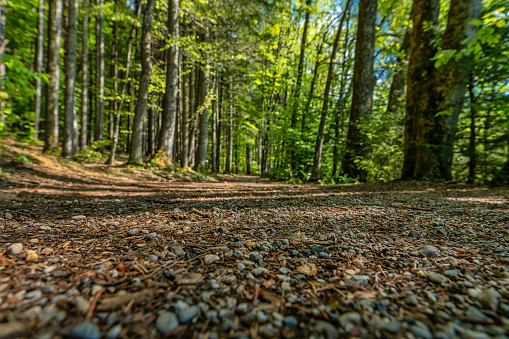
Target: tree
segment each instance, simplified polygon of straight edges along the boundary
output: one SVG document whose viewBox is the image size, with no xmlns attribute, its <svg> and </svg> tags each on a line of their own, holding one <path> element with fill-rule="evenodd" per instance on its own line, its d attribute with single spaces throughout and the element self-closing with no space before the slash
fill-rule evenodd
<svg viewBox="0 0 509 339">
<path fill-rule="evenodd" d="M 142 28 L 141 57 L 142 68 L 141 72 L 140 81 L 133 125 L 133 130 L 130 153 L 129 156 L 129 163 L 136 164 L 141 164 L 143 161 L 143 133 L 144 119 L 147 109 L 150 80 L 152 72 L 151 47 L 152 41 L 152 24 L 156 0 L 148 0 L 144 13 Z"/>
<path fill-rule="evenodd" d="M 42 74 L 43 65 L 44 61 L 44 0 L 38 0 L 38 33 L 37 37 L 36 50 L 35 71 L 40 75 Z M 34 131 L 33 138 L 38 139 L 39 135 L 41 112 L 41 106 L 43 86 L 42 85 L 42 77 L 40 76 L 36 80 L 36 91 L 34 107 L 35 116 L 34 127 Z"/>
<path fill-rule="evenodd" d="M 208 142 L 208 138 L 209 118 L 208 120 L 210 102 L 209 93 L 209 83 L 210 71 L 207 62 L 205 46 L 203 46 L 202 61 L 200 72 L 200 80 L 201 84 L 200 88 L 201 92 L 200 95 L 200 108 L 201 114 L 198 144 L 196 155 L 196 167 L 202 169 L 206 169 L 206 165 Z M 206 28 L 202 35 L 202 43 L 204 44 L 208 42 L 208 29 Z"/>
<path fill-rule="evenodd" d="M 95 75 L 96 85 L 95 129 L 95 141 L 103 141 L 104 125 L 104 96 L 105 74 L 105 60 L 104 58 L 105 52 L 103 28 L 104 22 L 104 0 L 97 0 L 98 10 L 95 23 L 96 45 L 96 71 Z"/>
<path fill-rule="evenodd" d="M 368 117 L 371 114 L 373 102 L 373 92 L 376 79 L 373 72 L 374 52 L 376 33 L 376 29 L 377 0 L 361 0 L 359 6 L 359 16 L 355 56 L 352 102 L 350 114 L 350 119 L 342 168 L 343 172 L 354 178 L 358 178 L 364 182 L 367 178 L 367 171 L 360 166 L 359 161 L 365 155 L 367 143 L 366 139 L 359 127 L 362 118 Z"/>
<path fill-rule="evenodd" d="M 88 115 L 88 26 L 89 22 L 88 5 L 88 0 L 83 0 L 84 11 L 83 28 L 82 40 L 81 65 L 81 105 L 80 112 L 81 116 L 80 135 L 80 141 L 79 143 L 81 148 L 84 149 L 87 147 L 87 137 Z"/>
<path fill-rule="evenodd" d="M 60 69 L 59 64 L 60 56 L 61 34 L 62 7 L 63 5 L 62 0 L 49 0 L 49 15 L 48 20 L 49 24 L 48 37 L 48 56 L 47 67 L 49 82 L 47 87 L 46 104 L 46 119 L 45 138 L 44 151 L 48 153 L 54 153 L 58 146 L 59 118 L 59 98 L 60 76 Z"/>
<path fill-rule="evenodd" d="M 65 83 L 66 85 L 64 102 L 65 106 L 64 119 L 64 128 L 63 139 L 62 156 L 65 158 L 73 157 L 77 149 L 76 140 L 78 120 L 76 115 L 75 98 L 76 62 L 77 38 L 77 22 L 78 2 L 75 0 L 69 0 L 68 6 L 67 49 L 66 72 Z"/>
<path fill-rule="evenodd" d="M 157 148 L 156 152 L 157 156 L 163 156 L 171 161 L 174 157 L 173 150 L 174 150 L 176 118 L 177 116 L 178 91 L 179 45 L 179 0 L 170 0 L 169 4 L 167 24 L 168 33 L 168 37 L 170 41 L 170 45 L 166 52 L 166 72 L 165 93 L 163 99 L 163 108 L 161 126 L 161 131 L 157 143 Z M 186 135 L 187 133 L 187 125 L 186 127 Z"/>
<path fill-rule="evenodd" d="M 324 95 L 317 138 L 315 145 L 313 168 L 310 180 L 315 181 L 319 179 L 320 175 L 324 137 L 325 126 L 329 109 L 329 97 L 334 71 L 335 60 L 339 45 L 340 38 L 343 26 L 350 9 L 351 0 L 348 0 L 344 10 L 338 27 L 331 54 L 330 59 L 324 93 Z"/>
<path fill-rule="evenodd" d="M 414 26 L 411 38 L 411 47 L 407 83 L 407 101 L 405 127 L 405 137 L 404 160 L 402 178 L 452 179 L 451 171 L 454 140 L 460 111 L 463 105 L 469 74 L 472 64 L 468 55 L 460 53 L 466 42 L 475 35 L 475 28 L 470 22 L 480 16 L 481 0 L 452 0 L 448 16 L 448 23 L 442 42 L 441 55 L 437 53 L 437 49 L 434 44 L 439 17 L 440 2 L 435 0 L 431 1 L 414 0 Z M 434 58 L 447 57 L 440 67 L 436 68 Z"/>
</svg>

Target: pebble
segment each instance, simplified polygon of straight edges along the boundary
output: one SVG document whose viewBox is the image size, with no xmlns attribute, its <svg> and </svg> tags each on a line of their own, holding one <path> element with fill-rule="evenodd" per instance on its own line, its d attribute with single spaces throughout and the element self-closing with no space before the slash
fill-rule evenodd
<svg viewBox="0 0 509 339">
<path fill-rule="evenodd" d="M 485 333 L 479 331 L 468 329 L 461 334 L 461 336 L 462 338 L 467 339 L 490 339 L 491 337 L 491 336 Z"/>
<path fill-rule="evenodd" d="M 444 275 L 447 277 L 456 277 L 458 276 L 460 271 L 456 269 L 451 269 L 453 270 L 446 270 L 444 271 Z"/>
<path fill-rule="evenodd" d="M 420 253 L 425 256 L 429 258 L 438 258 L 440 254 L 440 252 L 437 248 L 433 246 L 428 245 L 426 246 L 425 246 L 420 249 Z"/>
<path fill-rule="evenodd" d="M 490 309 L 494 311 L 498 310 L 499 300 L 501 296 L 499 292 L 492 288 L 490 288 L 483 291 L 474 298 L 481 303 L 486 309 Z"/>
<path fill-rule="evenodd" d="M 263 263 L 263 259 L 261 255 L 257 252 L 253 252 L 249 254 L 249 260 L 256 263 L 260 264 Z"/>
<path fill-rule="evenodd" d="M 151 255 L 149 255 L 147 259 L 149 261 L 156 261 L 158 260 L 158 256 L 153 254 Z"/>
<path fill-rule="evenodd" d="M 361 315 L 359 313 L 355 312 L 347 312 L 339 316 L 339 323 L 343 328 L 347 327 L 348 324 L 355 323 L 360 323 L 361 319 Z"/>
<path fill-rule="evenodd" d="M 412 294 L 413 295 L 409 295 L 406 299 L 405 297 L 405 303 L 408 305 L 413 306 L 417 306 L 419 303 L 417 298 L 416 295 Z"/>
<path fill-rule="evenodd" d="M 410 325 L 408 329 L 412 334 L 418 338 L 427 339 L 432 339 L 433 337 L 431 332 L 427 326 L 421 323 L 420 325 L 414 324 L 415 325 Z"/>
<path fill-rule="evenodd" d="M 7 252 L 8 253 L 13 255 L 17 255 L 22 252 L 23 248 L 23 245 L 20 243 L 15 243 L 8 247 Z"/>
<path fill-rule="evenodd" d="M 140 231 L 136 228 L 131 228 L 133 229 L 129 229 L 128 232 L 127 232 L 129 236 L 134 236 L 138 234 L 139 232 Z"/>
<path fill-rule="evenodd" d="M 113 327 L 106 333 L 105 338 L 108 339 L 116 339 L 119 335 L 122 329 L 122 326 L 119 324 L 117 324 L 117 325 Z"/>
<path fill-rule="evenodd" d="M 5 219 L 9 220 L 13 219 L 13 215 L 11 213 L 7 212 L 6 214 L 5 212 Z"/>
<path fill-rule="evenodd" d="M 251 273 L 255 276 L 261 276 L 264 272 L 265 271 L 262 267 L 258 267 L 251 270 Z"/>
<path fill-rule="evenodd" d="M 40 290 L 34 290 L 29 292 L 24 295 L 24 299 L 31 299 L 40 297 L 42 295 L 42 291 Z"/>
<path fill-rule="evenodd" d="M 287 275 L 289 272 L 288 268 L 284 267 L 280 267 L 282 268 L 279 268 L 279 272 L 284 275 Z"/>
<path fill-rule="evenodd" d="M 356 234 L 356 238 L 359 239 L 363 239 L 367 237 L 366 233 L 360 232 Z"/>
<path fill-rule="evenodd" d="M 319 320 L 321 321 L 317 321 L 313 331 L 317 333 L 318 334 L 323 334 L 328 339 L 334 339 L 339 338 L 339 333 L 335 326 L 328 322 Z"/>
<path fill-rule="evenodd" d="M 298 321 L 296 317 L 292 316 L 285 316 L 283 320 L 284 324 L 288 326 L 296 326 L 298 323 Z"/>
<path fill-rule="evenodd" d="M 409 237 L 415 239 L 419 239 L 421 235 L 420 232 L 413 230 L 408 233 L 408 235 Z"/>
<path fill-rule="evenodd" d="M 439 273 L 435 272 L 423 272 L 425 273 L 421 274 L 424 278 L 434 283 L 439 284 L 443 284 L 447 282 L 448 280 L 445 276 Z"/>
<path fill-rule="evenodd" d="M 77 216 L 73 216 L 72 219 L 77 220 L 82 220 L 86 219 L 86 216 L 82 215 L 75 215 Z"/>
<path fill-rule="evenodd" d="M 37 261 L 39 257 L 36 251 L 32 250 L 27 250 L 27 254 L 25 258 L 25 261 L 29 262 L 33 261 Z"/>
<path fill-rule="evenodd" d="M 100 337 L 100 331 L 97 325 L 96 325 L 92 323 L 85 322 L 73 328 L 69 335 L 70 338 L 81 339 L 99 339 Z"/>
<path fill-rule="evenodd" d="M 165 334 L 177 328 L 179 324 L 179 321 L 177 317 L 174 313 L 165 311 L 160 314 L 157 319 L 156 323 L 156 327 L 159 332 L 163 334 Z"/>
<path fill-rule="evenodd" d="M 205 256 L 204 259 L 205 264 L 209 265 L 210 264 L 214 263 L 216 261 L 220 260 L 220 257 L 217 255 L 213 254 L 209 254 Z"/>
<path fill-rule="evenodd" d="M 179 322 L 183 324 L 184 323 L 186 323 L 193 319 L 198 313 L 198 307 L 196 306 L 192 306 L 181 310 L 178 314 Z"/>
<path fill-rule="evenodd" d="M 466 311 L 464 315 L 472 320 L 480 322 L 484 322 L 487 318 L 487 316 L 476 308 L 472 306 L 470 306 Z"/>
</svg>

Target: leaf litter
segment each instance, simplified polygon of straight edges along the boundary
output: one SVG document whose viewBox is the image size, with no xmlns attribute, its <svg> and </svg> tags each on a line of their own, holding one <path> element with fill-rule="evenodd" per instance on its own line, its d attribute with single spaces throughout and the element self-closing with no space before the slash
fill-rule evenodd
<svg viewBox="0 0 509 339">
<path fill-rule="evenodd" d="M 0 182 L 0 236 L 0 338 L 26 337 L 35 338 L 149 338 L 172 337 L 211 338 L 398 338 L 403 337 L 426 338 L 503 338 L 509 336 L 509 240 L 508 229 L 509 217 L 508 190 L 448 184 L 404 183 L 326 186 L 312 185 L 287 185 L 245 176 L 228 176 L 213 182 L 192 183 L 106 179 L 66 181 L 55 176 L 50 183 L 23 183 L 23 170 Z"/>
</svg>

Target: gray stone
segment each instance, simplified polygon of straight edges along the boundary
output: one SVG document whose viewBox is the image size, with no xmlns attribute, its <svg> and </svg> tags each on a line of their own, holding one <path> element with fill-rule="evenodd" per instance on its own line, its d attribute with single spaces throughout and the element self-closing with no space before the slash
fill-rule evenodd
<svg viewBox="0 0 509 339">
<path fill-rule="evenodd" d="M 153 255 L 149 255 L 147 259 L 149 261 L 157 261 L 158 259 L 158 257 L 156 255 L 152 254 Z"/>
<path fill-rule="evenodd" d="M 408 233 L 408 237 L 415 239 L 419 239 L 421 235 L 420 232 L 413 230 L 412 230 Z"/>
<path fill-rule="evenodd" d="M 106 333 L 105 338 L 108 339 L 116 339 L 119 335 L 122 329 L 122 326 L 119 324 L 113 327 Z"/>
<path fill-rule="evenodd" d="M 476 308 L 472 306 L 466 310 L 465 315 L 468 319 L 469 318 L 474 321 L 482 322 L 486 321 L 487 317 L 487 316 Z"/>
<path fill-rule="evenodd" d="M 172 331 L 178 327 L 179 323 L 177 316 L 174 313 L 165 311 L 167 312 L 162 312 L 158 317 L 156 323 L 156 327 L 159 332 L 163 334 L 165 334 Z"/>
<path fill-rule="evenodd" d="M 420 253 L 425 256 L 429 258 L 438 258 L 440 254 L 440 252 L 437 248 L 433 246 L 428 245 L 426 246 L 425 246 L 420 249 Z"/>
<path fill-rule="evenodd" d="M 406 299 L 405 297 L 405 303 L 408 305 L 413 306 L 417 306 L 419 303 L 416 295 L 412 294 L 413 295 L 409 295 Z"/>
<path fill-rule="evenodd" d="M 256 263 L 260 264 L 263 263 L 263 259 L 259 252 L 253 252 L 249 254 L 249 260 Z"/>
<path fill-rule="evenodd" d="M 73 330 L 69 333 L 69 337 L 71 338 L 78 339 L 99 339 L 100 337 L 100 331 L 97 325 L 96 325 L 92 323 L 85 322 L 73 328 Z"/>
<path fill-rule="evenodd" d="M 41 290 L 34 290 L 25 294 L 24 297 L 26 299 L 32 299 L 40 297 L 42 294 Z"/>
<path fill-rule="evenodd" d="M 13 255 L 17 255 L 22 252 L 23 248 L 23 245 L 20 243 L 15 243 L 8 247 L 7 252 L 9 254 Z"/>
<path fill-rule="evenodd" d="M 186 254 L 186 253 L 181 246 L 172 246 L 171 249 L 176 256 L 185 256 Z"/>
<path fill-rule="evenodd" d="M 487 309 L 492 309 L 490 310 L 496 311 L 498 308 L 499 303 L 499 299 L 501 296 L 499 292 L 492 288 L 491 288 L 484 290 L 478 295 L 474 298 L 478 301 Z"/>
<path fill-rule="evenodd" d="M 454 277 L 458 276 L 460 271 L 456 269 L 451 269 L 453 270 L 448 270 L 444 271 L 444 275 L 447 277 Z"/>
<path fill-rule="evenodd" d="M 274 338 L 278 336 L 278 330 L 271 324 L 264 324 L 259 327 L 259 331 L 258 331 L 261 336 L 265 338 Z"/>
<path fill-rule="evenodd" d="M 136 228 L 131 228 L 133 229 L 129 229 L 128 232 L 127 232 L 129 236 L 134 236 L 138 234 L 139 232 L 140 231 Z"/>
<path fill-rule="evenodd" d="M 429 328 L 425 325 L 421 323 L 420 325 L 414 324 L 415 325 L 410 325 L 408 329 L 412 334 L 418 338 L 428 339 L 432 339 L 433 337 L 431 332 Z"/>
<path fill-rule="evenodd" d="M 367 237 L 366 233 L 360 232 L 356 234 L 356 238 L 359 239 L 363 239 Z"/>
<path fill-rule="evenodd" d="M 359 313 L 355 312 L 347 312 L 338 317 L 339 323 L 341 326 L 341 327 L 345 328 L 348 324 L 355 323 L 355 324 L 360 323 L 361 319 L 361 315 Z"/>
<path fill-rule="evenodd" d="M 281 267 L 279 270 L 280 273 L 286 275 L 290 272 L 289 271 L 288 268 L 284 267 Z"/>
<path fill-rule="evenodd" d="M 487 334 L 482 332 L 469 329 L 466 329 L 461 335 L 462 338 L 467 339 L 490 339 L 491 337 L 491 336 Z"/>
<path fill-rule="evenodd" d="M 179 319 L 180 323 L 186 323 L 193 319 L 198 313 L 198 307 L 196 306 L 191 306 L 191 307 L 181 310 L 178 314 Z"/>
<path fill-rule="evenodd" d="M 213 254 L 209 254 L 205 256 L 204 259 L 205 264 L 209 265 L 210 264 L 214 263 L 215 261 L 220 260 L 220 257 L 217 255 Z"/>
<path fill-rule="evenodd" d="M 439 284 L 443 284 L 447 282 L 448 281 L 447 278 L 443 275 L 439 273 L 435 272 L 426 272 L 424 276 L 426 279 L 434 283 Z"/>
<path fill-rule="evenodd" d="M 339 338 L 339 333 L 335 326 L 325 321 L 317 321 L 314 328 L 315 333 L 324 335 L 327 339 L 334 339 Z"/>
<path fill-rule="evenodd" d="M 296 317 L 292 316 L 285 316 L 283 320 L 284 324 L 288 326 L 296 326 L 298 323 L 298 321 Z"/>
</svg>

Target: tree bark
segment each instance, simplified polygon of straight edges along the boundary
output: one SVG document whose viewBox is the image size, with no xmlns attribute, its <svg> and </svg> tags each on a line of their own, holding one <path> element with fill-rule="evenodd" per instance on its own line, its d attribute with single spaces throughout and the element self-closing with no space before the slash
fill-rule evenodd
<svg viewBox="0 0 509 339">
<path fill-rule="evenodd" d="M 198 169 L 207 169 L 206 161 L 207 157 L 209 122 L 209 108 L 210 104 L 209 91 L 209 82 L 210 72 L 208 67 L 206 53 L 205 55 L 205 48 L 202 56 L 201 79 L 203 82 L 201 86 L 200 100 L 201 112 L 200 129 L 199 134 L 198 145 L 196 155 L 196 165 Z M 202 36 L 202 44 L 207 44 L 209 37 L 208 29 L 205 28 L 205 31 Z"/>
<path fill-rule="evenodd" d="M 129 157 L 129 163 L 136 164 L 141 164 L 143 161 L 143 140 L 144 118 L 146 114 L 148 102 L 148 93 L 152 71 L 151 49 L 152 37 L 152 23 L 155 5 L 156 0 L 148 0 L 145 10 L 143 21 L 142 30 L 141 55 L 141 61 L 142 67 L 140 81 L 133 125 L 133 132 Z"/>
<path fill-rule="evenodd" d="M 406 77 L 408 65 L 408 58 L 410 51 L 410 44 L 411 34 L 410 29 L 407 29 L 400 48 L 399 54 L 397 58 L 397 68 L 394 74 L 391 84 L 389 92 L 389 98 L 387 107 L 386 112 L 388 116 L 395 114 L 404 108 L 404 96 L 406 84 Z"/>
<path fill-rule="evenodd" d="M 169 37 L 171 41 L 170 47 L 166 51 L 166 80 L 165 91 L 163 99 L 163 109 L 161 127 L 161 131 L 157 143 L 157 154 L 162 154 L 170 160 L 174 158 L 175 128 L 177 115 L 178 91 L 178 59 L 179 49 L 178 45 L 179 37 L 179 0 L 170 0 L 168 4 L 169 8 L 168 11 L 167 26 Z"/>
<path fill-rule="evenodd" d="M 62 156 L 65 158 L 69 158 L 73 157 L 77 149 L 76 141 L 77 127 L 77 119 L 75 103 L 76 62 L 77 40 L 77 22 L 78 4 L 77 0 L 69 0 L 68 11 L 67 44 L 67 56 L 66 65 L 65 90 L 64 105 L 65 109 L 64 116 L 64 124 L 62 152 Z"/>
<path fill-rule="evenodd" d="M 233 97 L 232 93 L 233 89 L 231 77 L 229 81 L 228 96 L 228 101 L 227 124 L 227 134 L 226 136 L 227 140 L 227 144 L 225 170 L 226 173 L 230 174 L 233 172 L 233 168 L 232 164 L 233 160 Z"/>
<path fill-rule="evenodd" d="M 5 89 L 4 80 L 6 73 L 6 66 L 2 61 L 2 57 L 5 51 L 5 47 L 8 42 L 5 37 L 6 36 L 5 32 L 6 28 L 6 18 L 5 11 L 2 10 L 2 4 L 0 1 L 0 91 L 3 91 Z M 5 100 L 0 100 L 0 131 L 5 128 L 5 111 L 6 105 Z"/>
<path fill-rule="evenodd" d="M 323 102 L 319 127 L 315 147 L 313 167 L 312 174 L 310 180 L 312 181 L 316 181 L 320 178 L 320 173 L 323 147 L 325 126 L 329 108 L 328 108 L 330 91 L 334 73 L 334 66 L 340 38 L 343 26 L 347 16 L 349 15 L 351 0 L 348 0 L 339 24 L 330 58 L 329 67 L 325 86 Z"/>
<path fill-rule="evenodd" d="M 350 116 L 349 126 L 342 168 L 343 172 L 354 178 L 358 178 L 362 181 L 367 180 L 367 171 L 356 162 L 364 157 L 367 149 L 367 141 L 359 126 L 361 119 L 369 116 L 372 110 L 374 86 L 376 81 L 373 70 L 374 56 L 374 48 L 376 36 L 376 26 L 377 0 L 361 0 L 360 4 L 359 19 L 355 52 L 355 58 L 352 102 Z"/>
<path fill-rule="evenodd" d="M 87 146 L 87 135 L 88 113 L 88 25 L 89 21 L 88 8 L 88 0 L 83 0 L 84 10 L 83 30 L 82 41 L 82 68 L 81 91 L 81 116 L 80 139 L 80 147 L 84 150 Z"/>
<path fill-rule="evenodd" d="M 58 147 L 59 99 L 60 75 L 60 67 L 59 63 L 60 59 L 61 33 L 62 9 L 63 5 L 62 0 L 50 0 L 49 5 L 49 13 L 48 22 L 49 20 L 48 61 L 47 70 L 49 79 L 49 83 L 47 87 L 46 108 L 46 124 L 45 137 L 44 152 L 49 153 L 54 153 Z"/>
<path fill-rule="evenodd" d="M 95 126 L 95 141 L 103 141 L 104 125 L 104 95 L 105 73 L 105 63 L 104 56 L 105 52 L 103 27 L 104 21 L 104 0 L 97 0 L 97 4 L 99 8 L 96 17 L 95 33 L 96 33 L 96 85 L 96 95 Z"/>
<path fill-rule="evenodd" d="M 468 183 L 475 183 L 477 163 L 478 162 L 476 148 L 476 142 L 477 138 L 476 133 L 476 120 L 477 114 L 476 103 L 476 99 L 474 91 L 474 84 L 471 76 L 468 89 L 469 90 L 470 106 L 470 125 L 469 148 L 468 154 L 469 156 L 469 163 L 468 161 L 469 168 Z"/>
<path fill-rule="evenodd" d="M 44 0 L 38 0 L 38 31 L 36 47 L 36 52 L 35 69 L 34 71 L 40 75 L 42 75 L 44 59 Z M 41 106 L 43 86 L 41 76 L 36 79 L 36 90 L 34 106 L 35 118 L 33 135 L 34 139 L 38 139 L 39 137 L 40 122 L 41 116 Z"/>
<path fill-rule="evenodd" d="M 181 123 L 182 127 L 181 140 L 181 167 L 183 168 L 188 167 L 188 148 L 189 142 L 188 129 L 189 125 L 188 120 L 189 110 L 190 106 L 189 101 L 189 96 L 186 89 L 187 77 L 190 76 L 185 69 L 185 67 L 188 63 L 185 56 L 183 56 L 183 62 L 182 62 L 184 69 L 182 76 L 182 84 L 181 82 L 182 90 L 182 116 Z M 189 85 L 189 91 L 190 89 L 190 83 Z"/>
</svg>

